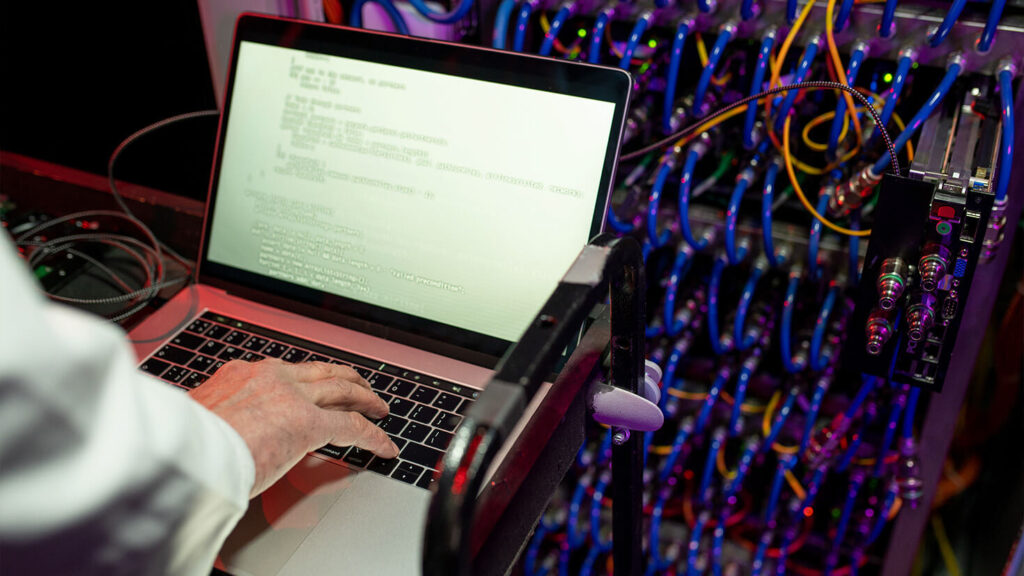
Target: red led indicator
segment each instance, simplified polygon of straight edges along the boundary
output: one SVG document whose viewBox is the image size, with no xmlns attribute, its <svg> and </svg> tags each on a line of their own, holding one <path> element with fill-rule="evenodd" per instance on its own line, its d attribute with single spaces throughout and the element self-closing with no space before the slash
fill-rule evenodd
<svg viewBox="0 0 1024 576">
<path fill-rule="evenodd" d="M 951 206 L 946 205 L 944 206 L 939 206 L 936 211 L 936 215 L 940 218 L 945 219 L 953 219 L 955 216 L 955 209 Z"/>
</svg>

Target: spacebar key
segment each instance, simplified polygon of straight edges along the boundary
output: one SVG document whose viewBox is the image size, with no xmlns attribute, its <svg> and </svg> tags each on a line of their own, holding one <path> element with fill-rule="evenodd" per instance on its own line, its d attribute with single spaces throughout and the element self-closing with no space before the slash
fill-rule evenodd
<svg viewBox="0 0 1024 576">
<path fill-rule="evenodd" d="M 424 466 L 431 469 L 437 469 L 443 452 L 416 443 L 410 442 L 401 452 L 400 457 L 411 462 Z"/>
</svg>

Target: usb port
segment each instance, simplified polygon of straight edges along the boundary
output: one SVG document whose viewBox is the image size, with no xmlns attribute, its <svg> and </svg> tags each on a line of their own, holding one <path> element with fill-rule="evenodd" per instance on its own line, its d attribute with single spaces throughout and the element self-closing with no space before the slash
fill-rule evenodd
<svg viewBox="0 0 1024 576">
<path fill-rule="evenodd" d="M 978 231 L 981 218 L 981 214 L 977 212 L 967 211 L 963 225 L 961 230 L 960 239 L 963 242 L 971 243 L 975 242 L 976 236 Z"/>
</svg>

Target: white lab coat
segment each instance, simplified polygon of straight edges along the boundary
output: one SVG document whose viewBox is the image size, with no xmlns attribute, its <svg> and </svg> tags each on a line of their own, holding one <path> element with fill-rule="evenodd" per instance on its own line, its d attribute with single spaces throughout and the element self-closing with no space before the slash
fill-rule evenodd
<svg viewBox="0 0 1024 576">
<path fill-rule="evenodd" d="M 246 508 L 254 477 L 253 459 L 244 441 L 227 423 L 182 393 L 137 371 L 136 360 L 123 332 L 108 322 L 47 301 L 4 231 L 0 231 L 0 572 L 2 576 L 25 574 L 78 575 L 209 574 L 217 551 Z"/>
</svg>

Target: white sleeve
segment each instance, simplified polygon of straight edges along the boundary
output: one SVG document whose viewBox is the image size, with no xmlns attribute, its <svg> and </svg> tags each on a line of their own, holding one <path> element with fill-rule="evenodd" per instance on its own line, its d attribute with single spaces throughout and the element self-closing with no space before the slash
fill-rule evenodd
<svg viewBox="0 0 1024 576">
<path fill-rule="evenodd" d="M 246 509 L 254 478 L 254 461 L 245 443 L 227 423 L 182 393 L 137 371 L 134 355 L 122 331 L 107 322 L 47 301 L 16 254 L 5 232 L 0 231 L 0 570 L 0 574 L 209 574 L 218 549 Z"/>
</svg>

